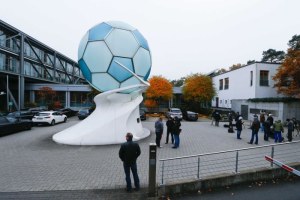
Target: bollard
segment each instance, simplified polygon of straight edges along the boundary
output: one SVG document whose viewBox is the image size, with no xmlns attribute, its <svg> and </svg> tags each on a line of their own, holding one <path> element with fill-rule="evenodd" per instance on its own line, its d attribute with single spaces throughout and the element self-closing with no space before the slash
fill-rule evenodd
<svg viewBox="0 0 300 200">
<path fill-rule="evenodd" d="M 157 148 L 155 143 L 150 143 L 149 146 L 149 178 L 148 189 L 148 196 L 151 197 L 155 197 L 156 195 L 156 156 Z"/>
</svg>

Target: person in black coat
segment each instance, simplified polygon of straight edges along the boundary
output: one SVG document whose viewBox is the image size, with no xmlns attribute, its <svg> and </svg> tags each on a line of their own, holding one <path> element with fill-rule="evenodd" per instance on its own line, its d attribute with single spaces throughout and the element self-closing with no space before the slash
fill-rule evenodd
<svg viewBox="0 0 300 200">
<path fill-rule="evenodd" d="M 174 120 L 173 131 L 175 142 L 174 146 L 172 148 L 176 149 L 177 148 L 179 147 L 180 142 L 180 138 L 179 136 L 181 132 L 181 128 L 180 130 L 181 125 L 180 121 L 177 116 Z"/>
<path fill-rule="evenodd" d="M 126 142 L 121 145 L 119 152 L 119 156 L 120 158 L 123 162 L 124 171 L 126 176 L 126 185 L 127 183 L 126 191 L 131 193 L 132 189 L 130 174 L 130 169 L 132 172 L 134 180 L 135 190 L 139 190 L 140 189 L 140 185 L 139 178 L 137 171 L 137 166 L 136 161 L 139 156 L 140 156 L 141 152 L 140 148 L 138 144 L 132 141 L 133 136 L 131 133 L 127 133 L 126 136 Z"/>
<path fill-rule="evenodd" d="M 170 133 L 171 135 L 171 141 L 172 145 L 174 143 L 173 130 L 174 120 L 170 117 L 169 117 L 166 123 L 167 129 L 166 139 L 166 143 L 164 144 L 168 144 L 169 138 Z"/>
<path fill-rule="evenodd" d="M 242 119 L 244 119 L 240 116 L 238 120 L 236 122 L 237 135 L 237 139 L 241 139 L 240 134 L 241 136 L 242 126 L 243 124 Z"/>
<path fill-rule="evenodd" d="M 269 139 L 271 131 L 271 124 L 269 120 L 267 119 L 264 123 L 264 139 L 265 141 L 269 141 Z"/>
</svg>

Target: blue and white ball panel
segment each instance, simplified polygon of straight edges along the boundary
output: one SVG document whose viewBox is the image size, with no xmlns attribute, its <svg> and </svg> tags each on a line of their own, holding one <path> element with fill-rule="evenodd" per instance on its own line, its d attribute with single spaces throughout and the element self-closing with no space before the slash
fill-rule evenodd
<svg viewBox="0 0 300 200">
<path fill-rule="evenodd" d="M 133 33 L 137 40 L 140 45 L 147 50 L 150 51 L 148 44 L 146 40 L 138 30 L 134 30 Z"/>
<path fill-rule="evenodd" d="M 92 76 L 92 82 L 95 88 L 96 88 L 100 91 L 107 91 L 119 88 L 120 87 L 120 83 L 113 78 L 113 77 L 106 73 L 93 73 Z"/>
<path fill-rule="evenodd" d="M 134 85 L 140 84 L 140 81 L 134 76 L 128 79 L 122 83 L 121 82 L 120 88 Z M 130 93 L 136 90 L 137 89 L 129 89 L 127 90 L 126 90 L 122 93 Z"/>
<path fill-rule="evenodd" d="M 136 54 L 133 58 L 134 68 L 135 66 L 135 73 L 140 76 L 144 77 L 150 69 L 151 67 L 151 57 L 150 52 L 143 48 L 139 48 L 139 49 Z"/>
<path fill-rule="evenodd" d="M 129 57 L 129 58 L 133 57 L 139 47 L 139 45 L 136 40 L 132 33 L 132 32 L 125 30 L 118 29 L 114 29 L 107 37 L 105 40 L 106 43 L 109 48 L 114 56 Z"/>
<path fill-rule="evenodd" d="M 112 55 L 105 42 L 103 41 L 96 41 L 94 42 L 88 42 L 86 49 L 84 53 L 83 58 L 92 73 L 97 72 L 107 72 L 108 68 L 112 58 Z"/>
<path fill-rule="evenodd" d="M 89 68 L 83 59 L 80 59 L 78 62 L 83 75 L 88 82 L 92 83 L 92 79 L 91 72 L 89 69 Z"/>
<path fill-rule="evenodd" d="M 89 32 L 87 32 L 84 36 L 80 42 L 78 52 L 78 59 L 81 59 L 83 56 L 83 54 L 85 50 L 88 40 L 89 36 Z"/>
<path fill-rule="evenodd" d="M 134 70 L 133 65 L 131 59 L 127 58 L 118 57 L 114 57 L 112 63 L 111 61 L 111 65 L 109 67 L 108 73 L 117 80 L 117 81 L 122 82 L 129 78 L 133 75 L 117 63 L 114 61 L 117 61 L 123 65 L 128 69 L 134 73 Z"/>
<path fill-rule="evenodd" d="M 107 24 L 115 28 L 117 28 L 131 31 L 135 30 L 135 28 L 128 24 L 120 21 L 110 21 L 106 22 Z"/>
<path fill-rule="evenodd" d="M 104 40 L 109 33 L 113 28 L 113 27 L 105 23 L 101 23 L 95 26 L 91 29 L 89 31 L 89 41 L 102 40 Z"/>
</svg>

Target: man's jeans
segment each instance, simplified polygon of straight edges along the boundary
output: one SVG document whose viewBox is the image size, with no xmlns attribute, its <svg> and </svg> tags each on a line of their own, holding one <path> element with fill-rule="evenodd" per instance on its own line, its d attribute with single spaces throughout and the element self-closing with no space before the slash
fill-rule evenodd
<svg viewBox="0 0 300 200">
<path fill-rule="evenodd" d="M 137 165 L 136 163 L 132 164 L 127 164 L 123 163 L 125 174 L 126 176 L 127 190 L 131 190 L 132 188 L 130 174 L 130 168 L 131 170 L 133 175 L 135 188 L 138 189 L 140 188 L 139 178 L 138 176 L 137 169 Z"/>
</svg>

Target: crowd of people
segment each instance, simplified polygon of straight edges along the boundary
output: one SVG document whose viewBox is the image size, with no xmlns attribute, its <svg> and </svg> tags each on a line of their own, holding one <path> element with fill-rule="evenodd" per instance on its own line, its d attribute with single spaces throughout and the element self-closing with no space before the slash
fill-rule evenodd
<svg viewBox="0 0 300 200">
<path fill-rule="evenodd" d="M 251 138 L 248 144 L 258 144 L 258 135 L 259 131 L 264 132 L 264 141 L 269 141 L 270 137 L 273 137 L 275 143 L 282 142 L 284 141 L 283 132 L 284 134 L 284 126 L 281 120 L 274 121 L 272 114 L 268 114 L 264 112 L 261 112 L 258 117 L 257 113 L 253 115 L 253 121 L 251 124 L 250 128 L 252 131 Z M 229 134 L 234 132 L 233 127 L 236 126 L 237 135 L 237 139 L 241 139 L 241 135 L 243 128 L 245 128 L 242 116 L 237 112 L 234 118 L 233 114 L 229 112 L 227 117 L 228 119 L 228 130 Z M 287 119 L 286 126 L 287 124 L 287 138 L 290 143 L 293 138 L 293 132 L 295 129 L 295 127 L 298 127 L 297 122 L 295 118 L 291 119 Z M 219 122 L 221 119 L 221 114 L 217 111 L 214 110 L 212 114 L 211 125 L 219 126 Z M 233 117 L 236 123 L 233 125 Z"/>
<path fill-rule="evenodd" d="M 131 170 L 134 181 L 135 191 L 138 191 L 140 188 L 140 183 L 138 174 L 137 170 L 137 166 L 136 162 L 141 153 L 138 143 L 132 141 L 133 137 L 132 133 L 126 133 L 126 142 L 121 145 L 119 152 L 119 156 L 123 164 L 125 174 L 126 186 L 126 191 L 131 193 L 132 189 L 132 185 L 130 175 Z M 272 114 L 268 114 L 261 112 L 259 118 L 257 114 L 254 114 L 253 119 L 250 128 L 252 131 L 251 138 L 249 144 L 254 144 L 258 145 L 258 134 L 260 129 L 264 134 L 264 140 L 268 142 L 270 137 L 274 137 L 275 143 L 284 141 L 284 137 L 282 135 L 284 132 L 283 123 L 279 120 L 274 121 Z M 166 140 L 165 144 L 169 144 L 169 138 L 174 147 L 171 148 L 178 149 L 180 144 L 181 122 L 176 116 L 175 118 L 168 118 L 166 122 L 167 131 L 166 132 Z M 228 118 L 228 132 L 233 132 L 233 126 L 235 125 L 237 133 L 237 139 L 242 139 L 241 135 L 243 128 L 245 128 L 242 116 L 237 112 L 235 116 L 229 111 Z M 155 124 L 156 144 L 158 148 L 161 148 L 161 141 L 164 129 L 163 117 L 159 117 Z M 292 119 L 287 119 L 287 137 L 289 142 L 291 142 L 293 138 L 293 132 L 298 125 L 296 119 L 294 118 Z M 211 125 L 219 126 L 219 121 L 221 120 L 221 116 L 219 112 L 215 111 L 212 114 L 212 120 Z M 233 124 L 233 120 L 235 120 L 235 124 Z"/>
<path fill-rule="evenodd" d="M 180 142 L 180 136 L 179 138 L 181 131 L 181 123 L 178 117 L 173 118 L 169 117 L 166 122 L 167 129 L 166 140 L 165 144 L 168 144 L 169 140 L 169 138 L 171 139 L 171 143 L 174 144 L 172 148 L 177 149 L 175 148 L 179 148 Z M 163 121 L 163 119 L 162 117 L 158 117 L 160 118 L 155 122 L 155 126 L 156 142 L 157 147 L 161 148 L 162 146 L 160 145 L 162 136 L 163 134 L 163 129 L 164 125 L 162 121 Z"/>
</svg>

